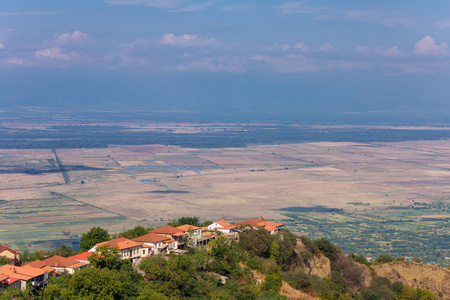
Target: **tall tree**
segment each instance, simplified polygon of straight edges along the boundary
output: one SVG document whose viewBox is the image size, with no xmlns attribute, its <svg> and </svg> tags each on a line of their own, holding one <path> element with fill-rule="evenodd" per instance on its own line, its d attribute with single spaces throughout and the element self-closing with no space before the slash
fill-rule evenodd
<svg viewBox="0 0 450 300">
<path fill-rule="evenodd" d="M 81 238 L 80 239 L 80 248 L 83 250 L 88 250 L 93 246 L 98 243 L 108 241 L 110 238 L 108 231 L 100 227 L 94 227 L 89 230 L 89 232 L 82 234 Z"/>
</svg>

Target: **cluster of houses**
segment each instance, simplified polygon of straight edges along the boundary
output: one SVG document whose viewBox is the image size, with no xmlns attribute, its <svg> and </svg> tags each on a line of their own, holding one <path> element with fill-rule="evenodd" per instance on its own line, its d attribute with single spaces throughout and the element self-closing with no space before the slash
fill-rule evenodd
<svg viewBox="0 0 450 300">
<path fill-rule="evenodd" d="M 109 241 L 96 244 L 86 252 L 75 255 L 67 258 L 56 255 L 42 260 L 38 260 L 25 264 L 20 263 L 20 253 L 11 249 L 6 245 L 0 245 L 0 257 L 4 256 L 11 261 L 11 264 L 4 265 L 0 267 L 0 290 L 10 286 L 24 290 L 29 282 L 31 282 L 31 287 L 36 288 L 41 287 L 47 280 L 49 276 L 53 276 L 60 273 L 68 273 L 72 274 L 76 271 L 89 266 L 89 257 L 98 251 L 100 247 L 106 246 L 117 249 L 119 254 L 122 259 L 127 259 L 134 263 L 138 262 L 138 260 L 153 256 L 161 253 L 166 254 L 184 254 L 187 247 L 195 247 L 206 245 L 211 240 L 216 238 L 218 232 L 233 237 L 249 228 L 264 228 L 272 234 L 274 234 L 283 229 L 284 224 L 268 221 L 261 219 L 251 219 L 231 224 L 225 220 L 216 221 L 206 227 L 199 227 L 188 224 L 176 227 L 166 226 L 155 229 L 142 236 L 133 239 L 119 238 Z"/>
</svg>

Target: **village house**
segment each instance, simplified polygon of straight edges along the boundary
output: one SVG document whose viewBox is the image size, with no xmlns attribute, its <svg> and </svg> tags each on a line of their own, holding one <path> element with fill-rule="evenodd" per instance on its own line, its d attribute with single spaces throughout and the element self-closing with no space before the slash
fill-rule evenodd
<svg viewBox="0 0 450 300">
<path fill-rule="evenodd" d="M 146 255 L 143 252 L 143 256 L 156 255 L 160 253 L 169 253 L 173 250 L 177 249 L 178 245 L 177 241 L 172 239 L 171 237 L 167 237 L 163 235 L 152 233 L 148 233 L 148 234 L 135 238 L 132 240 L 141 243 L 145 246 L 149 247 L 149 251 Z"/>
<path fill-rule="evenodd" d="M 10 265 L 4 265 L 0 267 L 0 274 L 2 278 L 7 277 L 6 280 L 7 284 L 12 287 L 23 290 L 25 290 L 28 282 L 32 283 L 31 284 L 31 289 L 35 288 L 42 287 L 48 280 L 49 273 L 43 268 L 35 268 L 31 266 L 22 266 L 22 267 Z M 1 281 L 5 282 L 5 278 Z"/>
<path fill-rule="evenodd" d="M 0 245 L 0 257 L 4 257 L 11 261 L 11 264 L 16 265 L 20 265 L 20 254 L 18 251 L 11 249 L 6 245 Z"/>
<path fill-rule="evenodd" d="M 85 252 L 68 257 L 68 258 L 73 259 L 80 262 L 86 263 L 90 263 L 89 260 L 89 258 L 92 254 L 93 253 L 88 251 L 86 252 Z"/>
<path fill-rule="evenodd" d="M 25 267 L 31 267 L 43 270 L 44 272 L 48 272 L 48 276 L 53 275 L 56 273 L 56 269 L 55 269 L 48 265 L 44 262 L 38 259 L 34 261 L 23 265 Z"/>
<path fill-rule="evenodd" d="M 148 232 L 151 233 L 156 234 L 171 238 L 177 242 L 177 247 L 180 248 L 184 246 L 185 238 L 186 238 L 188 234 L 184 231 L 178 228 L 167 225 L 153 230 Z"/>
<path fill-rule="evenodd" d="M 122 238 L 115 239 L 110 241 L 99 243 L 95 245 L 87 251 L 92 252 L 96 252 L 97 248 L 106 245 L 112 248 L 118 248 L 121 259 L 129 259 L 133 263 L 135 263 L 137 259 L 141 257 L 141 255 L 147 255 L 146 251 L 142 249 L 142 244 L 122 237 Z"/>
<path fill-rule="evenodd" d="M 248 225 L 254 229 L 263 228 L 267 230 L 270 234 L 275 234 L 280 231 L 284 229 L 284 224 L 280 223 L 273 222 L 261 219 L 254 218 L 254 219 L 247 220 L 239 222 L 234 223 L 232 224 L 238 227 L 240 226 L 244 226 Z"/>
<path fill-rule="evenodd" d="M 80 262 L 79 261 L 72 259 L 63 257 L 58 255 L 53 256 L 43 260 L 42 262 L 51 267 L 55 269 L 59 272 L 61 273 L 66 272 L 70 274 L 72 274 L 77 270 L 88 267 L 90 263 Z"/>
<path fill-rule="evenodd" d="M 219 231 L 225 233 L 230 233 L 234 228 L 235 230 L 236 226 L 230 223 L 223 219 L 222 220 L 216 221 L 211 224 L 208 226 L 208 230 L 214 230 Z"/>
</svg>

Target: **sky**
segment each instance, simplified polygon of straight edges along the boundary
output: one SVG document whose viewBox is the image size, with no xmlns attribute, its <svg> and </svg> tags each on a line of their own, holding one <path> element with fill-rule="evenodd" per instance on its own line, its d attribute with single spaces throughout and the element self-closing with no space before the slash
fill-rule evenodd
<svg viewBox="0 0 450 300">
<path fill-rule="evenodd" d="M 324 116 L 379 115 L 438 116 L 438 121 L 448 120 L 450 103 L 450 1 L 383 0 L 299 1 L 249 0 L 245 1 L 199 0 L 89 0 L 67 1 L 53 0 L 25 1 L 0 0 L 0 108 L 19 106 L 36 106 L 60 109 L 148 110 L 158 112 L 251 113 L 286 115 L 317 115 Z"/>
</svg>

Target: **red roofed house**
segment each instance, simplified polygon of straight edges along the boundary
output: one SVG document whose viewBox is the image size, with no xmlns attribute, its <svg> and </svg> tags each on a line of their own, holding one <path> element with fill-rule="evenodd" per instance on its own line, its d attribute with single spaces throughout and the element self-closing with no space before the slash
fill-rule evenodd
<svg viewBox="0 0 450 300">
<path fill-rule="evenodd" d="M 102 246 L 107 245 L 113 248 L 118 248 L 120 255 L 122 259 L 130 259 L 134 264 L 137 259 L 141 257 L 142 248 L 142 244 L 132 240 L 126 239 L 128 238 L 121 238 L 115 239 L 110 241 L 99 243 L 95 245 L 87 251 L 91 252 L 95 252 L 98 247 Z"/>
<path fill-rule="evenodd" d="M 280 223 L 273 222 L 255 218 L 256 219 L 252 219 L 239 222 L 232 224 L 237 226 L 242 225 L 248 225 L 254 228 L 255 229 L 262 227 L 268 231 L 272 234 L 274 234 L 284 229 L 284 224 Z"/>
<path fill-rule="evenodd" d="M 155 229 L 151 231 L 148 232 L 164 236 L 169 237 L 177 242 L 179 248 L 182 245 L 184 245 L 184 241 L 186 237 L 188 234 L 182 230 L 178 228 L 167 225 L 166 226 Z"/>
<path fill-rule="evenodd" d="M 231 224 L 223 219 L 222 220 L 216 221 L 211 224 L 208 226 L 208 230 L 215 230 L 220 231 L 226 233 L 230 233 L 232 229 L 236 228 L 236 226 L 232 224 Z"/>
<path fill-rule="evenodd" d="M 31 267 L 43 270 L 43 271 L 48 272 L 48 275 L 52 275 L 54 274 L 56 270 L 42 261 L 38 259 L 34 261 L 23 265 L 25 267 Z"/>
<path fill-rule="evenodd" d="M 89 263 L 89 258 L 92 254 L 93 253 L 88 251 L 86 252 L 85 252 L 68 257 L 68 258 L 76 260 L 80 262 Z"/>
<path fill-rule="evenodd" d="M 201 236 L 202 228 L 200 227 L 195 226 L 187 224 L 186 224 L 176 227 L 176 228 L 180 229 L 187 233 L 190 231 L 194 232 L 197 238 L 200 238 Z"/>
<path fill-rule="evenodd" d="M 89 266 L 89 263 L 81 262 L 78 261 L 73 259 L 67 258 L 58 255 L 54 255 L 56 256 L 53 256 L 43 260 L 44 263 L 49 266 L 52 267 L 60 272 L 66 272 L 70 274 L 72 274 L 76 271 Z"/>
<path fill-rule="evenodd" d="M 19 265 L 20 259 L 20 254 L 18 251 L 10 249 L 7 245 L 0 245 L 0 257 L 5 257 L 11 261 L 13 265 Z"/>
<path fill-rule="evenodd" d="M 132 240 L 141 243 L 145 246 L 149 247 L 148 250 L 149 250 L 148 255 L 142 255 L 144 256 L 155 255 L 161 253 L 167 253 L 172 250 L 177 249 L 178 245 L 177 241 L 172 239 L 171 237 L 167 237 L 163 235 L 152 233 L 148 233 L 148 234 L 135 238 Z"/>
<path fill-rule="evenodd" d="M 8 285 L 20 289 L 25 290 L 26 288 L 27 282 L 31 282 L 31 286 L 35 288 L 40 287 L 48 280 L 48 272 L 41 268 L 36 268 L 29 266 L 22 266 L 22 267 L 10 265 L 4 265 L 0 267 L 0 275 L 8 277 Z"/>
</svg>

